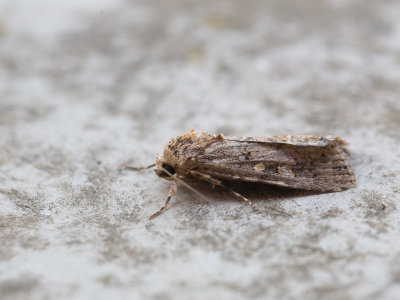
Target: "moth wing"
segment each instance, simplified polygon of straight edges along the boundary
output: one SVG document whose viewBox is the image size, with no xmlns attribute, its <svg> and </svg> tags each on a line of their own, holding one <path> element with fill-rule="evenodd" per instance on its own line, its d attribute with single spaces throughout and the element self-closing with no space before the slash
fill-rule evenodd
<svg viewBox="0 0 400 300">
<path fill-rule="evenodd" d="M 288 135 L 284 135 L 282 136 L 269 136 L 247 137 L 226 137 L 225 139 L 229 141 L 250 142 L 256 143 L 279 144 L 284 144 L 297 146 L 308 147 L 324 147 L 330 145 L 328 144 L 336 143 L 340 145 L 346 145 L 347 143 L 339 137 L 331 136 L 324 136 L 302 135 L 298 136 Z"/>
<path fill-rule="evenodd" d="M 227 138 L 221 141 L 217 141 L 211 144 L 203 151 L 194 156 L 191 160 L 190 167 L 198 172 L 215 178 L 263 183 L 308 190 L 325 191 L 341 191 L 355 186 L 354 174 L 347 161 L 347 154 L 343 146 L 345 142 L 339 138 L 334 137 L 302 136 L 280 136 L 278 137 L 261 137 Z"/>
</svg>

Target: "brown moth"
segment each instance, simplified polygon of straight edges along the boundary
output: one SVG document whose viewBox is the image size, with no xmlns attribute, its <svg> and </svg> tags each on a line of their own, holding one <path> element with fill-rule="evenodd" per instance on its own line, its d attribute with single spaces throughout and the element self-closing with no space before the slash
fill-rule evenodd
<svg viewBox="0 0 400 300">
<path fill-rule="evenodd" d="M 306 190 L 326 192 L 336 192 L 355 187 L 355 179 L 354 174 L 347 160 L 346 143 L 340 137 L 326 136 L 273 136 L 251 137 L 225 137 L 221 134 L 217 135 L 205 132 L 197 132 L 193 130 L 172 139 L 157 158 L 155 171 L 157 175 L 168 180 L 174 181 L 164 205 L 158 212 L 152 215 L 150 219 L 159 215 L 167 206 L 172 195 L 177 189 L 177 180 L 190 188 L 184 181 L 193 178 L 209 182 L 213 185 L 224 186 L 221 180 L 255 182 Z M 237 197 L 245 201 L 255 210 L 258 210 L 248 199 L 230 189 L 225 187 Z"/>
</svg>

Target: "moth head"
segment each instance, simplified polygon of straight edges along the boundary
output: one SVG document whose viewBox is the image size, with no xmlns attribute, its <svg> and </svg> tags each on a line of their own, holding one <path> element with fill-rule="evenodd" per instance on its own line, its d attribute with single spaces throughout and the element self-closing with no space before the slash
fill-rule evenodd
<svg viewBox="0 0 400 300">
<path fill-rule="evenodd" d="M 156 163 L 156 167 L 155 171 L 158 176 L 167 180 L 173 180 L 173 177 L 172 179 L 171 175 L 175 175 L 176 171 L 174 167 L 172 167 L 167 161 L 166 162 L 162 156 L 158 156 L 157 159 Z"/>
<path fill-rule="evenodd" d="M 169 180 L 173 180 L 172 176 L 177 175 L 185 177 L 187 169 L 187 162 L 188 158 L 187 154 L 193 151 L 197 152 L 199 148 L 204 147 L 204 143 L 206 143 L 210 138 L 215 136 L 208 134 L 205 137 L 205 133 L 198 133 L 193 130 L 170 140 L 164 148 L 162 152 L 157 156 L 156 165 L 155 171 L 157 175 L 165 179 Z"/>
<path fill-rule="evenodd" d="M 156 171 L 157 175 L 165 179 L 169 180 L 173 180 L 174 179 L 170 176 L 175 174 L 175 172 L 174 168 L 169 165 L 165 163 L 163 164 L 162 164 L 161 168 L 156 168 Z"/>
</svg>

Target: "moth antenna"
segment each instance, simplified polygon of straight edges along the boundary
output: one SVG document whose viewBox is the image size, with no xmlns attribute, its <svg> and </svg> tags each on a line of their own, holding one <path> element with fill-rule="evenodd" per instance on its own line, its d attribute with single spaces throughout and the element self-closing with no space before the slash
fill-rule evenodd
<svg viewBox="0 0 400 300">
<path fill-rule="evenodd" d="M 188 184 L 180 179 L 176 177 L 174 178 L 187 188 L 193 192 L 200 196 L 204 199 L 208 201 L 210 201 L 210 199 L 206 196 Z"/>
<path fill-rule="evenodd" d="M 156 166 L 156 164 L 151 164 L 151 165 L 143 167 L 139 167 L 127 166 L 123 166 L 122 170 L 128 170 L 137 171 L 146 170 Z"/>
<path fill-rule="evenodd" d="M 167 170 L 161 166 L 160 165 L 161 170 L 171 177 L 172 178 L 180 183 L 188 189 L 197 194 L 203 198 L 208 201 L 210 201 L 210 199 L 200 192 L 182 180 L 172 174 Z"/>
<path fill-rule="evenodd" d="M 167 207 L 172 196 L 177 190 L 177 182 L 181 183 L 183 185 L 190 190 L 194 192 L 204 198 L 208 201 L 209 199 L 204 195 L 192 187 L 188 184 L 172 174 L 167 170 L 161 166 L 159 168 L 174 180 L 174 182 L 169 191 L 168 196 L 166 201 L 161 209 L 149 217 L 150 220 L 160 215 Z"/>
</svg>

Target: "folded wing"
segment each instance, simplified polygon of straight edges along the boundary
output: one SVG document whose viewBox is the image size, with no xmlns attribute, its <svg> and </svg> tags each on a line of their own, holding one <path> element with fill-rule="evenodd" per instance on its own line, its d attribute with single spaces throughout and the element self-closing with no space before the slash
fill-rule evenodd
<svg viewBox="0 0 400 300">
<path fill-rule="evenodd" d="M 337 137 L 301 136 L 273 136 L 271 137 L 246 137 L 242 138 L 228 137 L 222 140 L 217 140 L 201 152 L 191 158 L 191 169 L 216 178 L 264 183 L 300 189 L 320 191 L 339 191 L 351 188 L 355 186 L 354 174 L 347 160 L 347 154 L 344 147 L 345 142 Z"/>
</svg>

